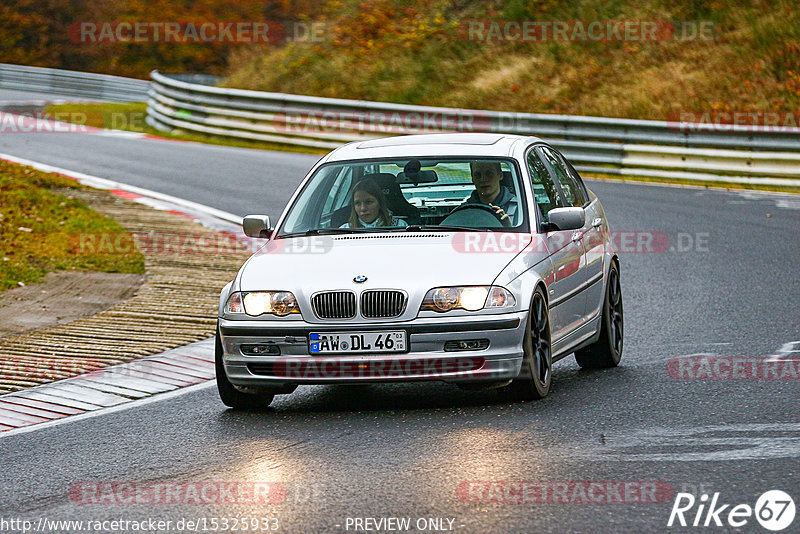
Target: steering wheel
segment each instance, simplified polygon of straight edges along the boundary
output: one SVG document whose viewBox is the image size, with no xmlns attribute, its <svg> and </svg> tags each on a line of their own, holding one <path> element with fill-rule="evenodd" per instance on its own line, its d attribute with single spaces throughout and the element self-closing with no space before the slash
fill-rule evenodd
<svg viewBox="0 0 800 534">
<path fill-rule="evenodd" d="M 492 221 L 487 218 L 483 214 L 479 215 L 477 213 L 470 217 L 465 217 L 468 219 L 467 224 L 459 223 L 456 221 L 447 221 L 455 214 L 468 210 L 474 210 L 492 215 L 495 222 L 504 227 L 512 227 L 511 218 L 507 216 L 503 218 L 504 213 L 497 214 L 497 209 L 485 204 L 474 203 L 476 204 L 466 204 L 459 206 L 452 210 L 442 222 L 442 224 L 460 224 L 468 226 L 480 226 L 493 227 L 493 224 L 483 224 L 481 220 Z M 478 221 L 475 220 L 475 216 L 477 216 Z M 457 220 L 462 217 L 456 217 Z"/>
</svg>

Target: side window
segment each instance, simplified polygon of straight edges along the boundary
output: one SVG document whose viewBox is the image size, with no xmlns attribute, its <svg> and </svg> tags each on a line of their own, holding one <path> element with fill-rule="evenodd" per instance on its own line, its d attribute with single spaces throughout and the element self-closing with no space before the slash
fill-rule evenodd
<svg viewBox="0 0 800 534">
<path fill-rule="evenodd" d="M 564 196 L 565 206 L 569 206 L 582 207 L 588 200 L 584 189 L 581 183 L 572 174 L 560 155 L 543 146 L 540 150 L 554 170 Z"/>
<path fill-rule="evenodd" d="M 528 154 L 527 163 L 532 182 L 532 186 L 535 199 L 541 211 L 545 221 L 550 210 L 556 207 L 561 207 L 565 206 L 547 168 L 535 151 L 531 150 Z"/>
</svg>

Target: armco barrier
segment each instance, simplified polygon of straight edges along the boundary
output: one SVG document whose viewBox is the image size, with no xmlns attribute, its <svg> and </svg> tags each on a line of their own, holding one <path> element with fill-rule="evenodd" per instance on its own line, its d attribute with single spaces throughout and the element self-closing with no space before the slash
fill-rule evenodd
<svg viewBox="0 0 800 534">
<path fill-rule="evenodd" d="M 545 139 L 564 152 L 579 170 L 586 172 L 704 181 L 794 186 L 800 184 L 800 128 L 771 129 L 734 126 L 724 130 L 705 124 L 682 129 L 678 123 L 595 117 L 470 110 L 315 97 L 214 87 L 217 77 L 202 75 L 165 75 L 153 70 L 151 82 L 114 76 L 27 66 L 0 64 L 0 87 L 54 93 L 90 99 L 117 101 L 148 101 L 147 123 L 160 130 L 182 130 L 228 137 L 257 140 L 324 149 L 331 149 L 347 142 L 391 135 L 443 131 L 484 131 L 534 135 Z M 324 127 L 310 127 L 296 122 L 297 117 L 336 117 Z M 431 128 L 424 117 L 446 117 Z M 400 125 L 391 120 L 394 115 L 404 118 Z"/>
<path fill-rule="evenodd" d="M 326 149 L 333 148 L 347 142 L 391 135 L 448 131 L 487 131 L 539 136 L 560 149 L 580 171 L 686 180 L 800 186 L 800 128 L 773 129 L 733 126 L 723 131 L 708 124 L 682 129 L 678 123 L 641 120 L 457 109 L 316 97 L 224 88 L 194 83 L 153 71 L 148 101 L 148 123 L 159 130 L 176 130 Z M 450 122 L 438 121 L 432 129 L 423 117 L 451 117 Z M 309 119 L 319 118 L 318 126 L 308 127 Z M 399 124 L 391 119 L 402 117 Z"/>
<path fill-rule="evenodd" d="M 135 101 L 144 102 L 147 98 L 149 82 L 144 80 L 107 75 L 57 69 L 7 64 L 0 63 L 0 88 L 58 94 L 102 101 Z"/>
</svg>

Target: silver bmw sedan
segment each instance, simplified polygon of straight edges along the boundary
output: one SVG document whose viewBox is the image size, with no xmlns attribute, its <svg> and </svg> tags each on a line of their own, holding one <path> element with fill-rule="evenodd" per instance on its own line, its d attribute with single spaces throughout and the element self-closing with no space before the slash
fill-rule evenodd
<svg viewBox="0 0 800 534">
<path fill-rule="evenodd" d="M 538 138 L 511 135 L 462 133 L 402 136 L 349 143 L 324 156 L 308 173 L 274 226 L 267 215 L 249 215 L 242 221 L 246 235 L 266 240 L 220 293 L 216 342 L 216 378 L 222 403 L 237 410 L 266 407 L 277 394 L 290 394 L 298 385 L 445 380 L 466 389 L 496 389 L 508 399 L 519 401 L 542 398 L 550 392 L 553 362 L 573 354 L 581 367 L 609 367 L 618 365 L 623 350 L 623 315 L 619 259 L 612 248 L 607 221 L 601 203 L 559 152 Z"/>
</svg>

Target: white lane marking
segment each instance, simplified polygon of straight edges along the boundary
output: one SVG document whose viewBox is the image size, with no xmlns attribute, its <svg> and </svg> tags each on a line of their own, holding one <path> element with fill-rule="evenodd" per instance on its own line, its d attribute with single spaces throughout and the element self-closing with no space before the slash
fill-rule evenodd
<svg viewBox="0 0 800 534">
<path fill-rule="evenodd" d="M 22 427 L 4 432 L 0 432 L 0 441 L 6 437 L 45 429 L 64 424 L 101 416 L 143 406 L 164 400 L 168 400 L 179 396 L 188 393 L 209 388 L 216 385 L 216 381 L 212 380 L 201 383 L 154 395 L 147 398 L 129 402 L 106 408 L 91 411 L 76 415 L 67 416 L 50 421 Z"/>
<path fill-rule="evenodd" d="M 766 361 L 779 361 L 787 359 L 800 359 L 800 341 L 792 341 L 783 344 L 777 349 L 775 353 L 764 357 Z M 682 355 L 678 356 L 682 358 L 695 357 L 713 357 L 718 355 L 712 352 L 698 352 L 689 354 Z M 733 343 L 706 343 L 706 345 L 730 345 Z"/>
<path fill-rule="evenodd" d="M 778 362 L 787 360 L 800 361 L 800 341 L 793 341 L 784 344 L 778 348 L 774 354 L 763 356 L 765 362 Z M 712 358 L 718 356 L 716 353 L 710 352 L 698 352 L 679 356 L 676 358 L 705 357 Z M 708 345 L 730 345 L 733 343 L 705 343 Z"/>
<path fill-rule="evenodd" d="M 138 187 L 55 166 L 17 157 L 9 154 L 0 153 L 0 158 L 11 162 L 30 166 L 45 172 L 58 173 L 76 179 L 82 184 L 104 190 L 115 189 L 126 191 L 149 198 L 159 200 L 190 210 L 187 214 L 191 216 L 193 212 L 210 216 L 241 226 L 243 217 L 202 204 Z"/>
<path fill-rule="evenodd" d="M 800 198 L 797 194 L 787 193 L 768 192 L 746 191 L 739 191 L 735 193 L 742 198 L 751 201 L 770 201 L 774 202 L 776 207 L 780 208 L 800 210 Z"/>
<path fill-rule="evenodd" d="M 792 199 L 776 199 L 776 207 L 782 208 L 800 210 L 800 200 Z"/>
<path fill-rule="evenodd" d="M 789 359 L 796 359 L 800 360 L 800 341 L 794 341 L 783 344 L 776 352 L 776 353 L 767 357 L 767 361 L 779 361 Z"/>
<path fill-rule="evenodd" d="M 614 460 L 619 461 L 678 461 L 682 462 L 705 461 L 754 460 L 776 458 L 797 458 L 800 454 L 800 423 L 769 423 L 765 424 L 734 424 L 676 428 L 638 429 L 616 435 L 604 435 L 604 445 L 593 447 L 583 453 L 598 461 Z M 678 448 L 678 452 L 662 452 Z"/>
<path fill-rule="evenodd" d="M 116 137 L 123 138 L 140 139 L 144 139 L 149 138 L 148 134 L 137 132 L 127 131 L 123 130 L 107 129 L 102 129 L 96 132 L 92 132 L 92 135 L 96 135 L 104 137 Z"/>
</svg>

